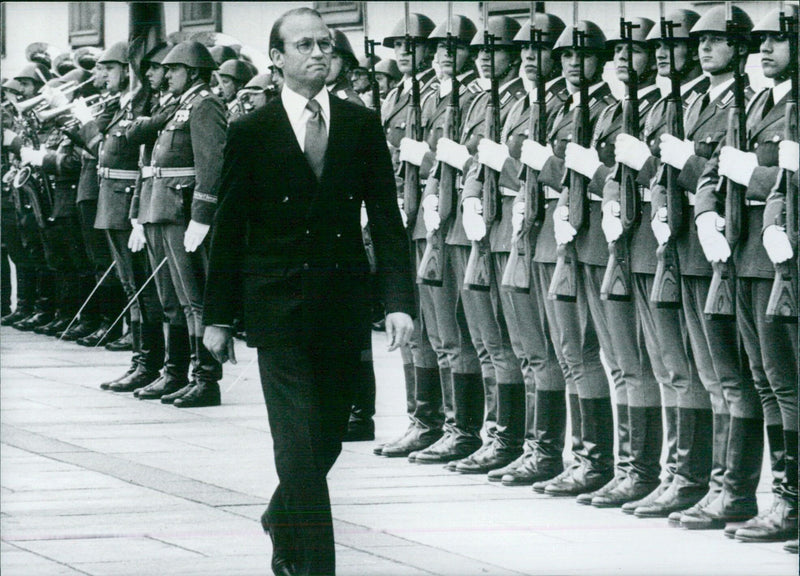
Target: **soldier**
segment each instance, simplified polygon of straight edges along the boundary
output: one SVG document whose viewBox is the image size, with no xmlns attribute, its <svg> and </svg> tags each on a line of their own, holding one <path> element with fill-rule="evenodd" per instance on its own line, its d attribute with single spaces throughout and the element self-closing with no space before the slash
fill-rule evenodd
<svg viewBox="0 0 800 576">
<path fill-rule="evenodd" d="M 643 188 L 641 221 L 633 232 L 630 251 L 633 257 L 631 264 L 636 305 L 650 358 L 656 367 L 660 361 L 666 369 L 668 377 L 659 376 L 667 440 L 666 472 L 659 487 L 645 498 L 622 504 L 623 512 L 634 513 L 640 517 L 663 517 L 676 509 L 694 505 L 706 491 L 711 460 L 710 436 L 705 432 L 712 426 L 712 415 L 709 397 L 697 376 L 697 370 L 684 329 L 685 321 L 680 309 L 660 307 L 650 300 L 656 269 L 655 249 L 658 244 L 650 228 L 657 211 L 651 208 L 651 189 L 663 185 L 665 172 L 661 172 L 661 181 L 650 183 L 659 169 L 658 148 L 661 134 L 669 131 L 666 95 L 652 106 L 646 118 L 640 140 L 622 133 L 616 139 L 615 160 L 638 171 L 637 181 Z M 701 74 L 696 39 L 689 37 L 689 31 L 701 16 L 693 11 L 680 9 L 669 12 L 664 19 L 674 27 L 670 33 L 654 25 L 646 39 L 655 46 L 659 76 L 670 77 L 673 68 L 682 98 L 683 111 L 708 89 L 709 79 Z M 670 57 L 676 60 L 671 68 Z"/>
<path fill-rule="evenodd" d="M 535 482 L 533 490 L 555 496 L 575 496 L 597 490 L 613 478 L 613 423 L 608 381 L 599 357 L 599 341 L 610 351 L 609 337 L 605 332 L 599 297 L 586 287 L 590 270 L 577 273 L 577 303 L 554 300 L 551 321 L 559 325 L 562 353 L 578 394 L 569 393 L 569 403 L 573 434 L 572 451 L 575 459 L 572 465 L 550 481 Z M 548 203 L 542 229 L 538 236 L 534 261 L 546 265 L 538 267 L 542 289 L 551 284 L 556 259 L 555 246 L 571 242 L 575 229 L 564 231 L 570 209 L 566 204 L 568 189 L 562 186 L 565 172 L 564 153 L 574 131 L 572 107 L 578 105 L 582 80 L 588 88 L 589 127 L 590 133 L 602 111 L 615 102 L 608 86 L 602 79 L 602 68 L 609 55 L 604 34 L 592 21 L 580 21 L 576 26 L 585 36 L 582 72 L 580 46 L 573 45 L 574 29 L 566 28 L 553 47 L 554 56 L 560 59 L 570 95 L 559 112 L 548 135 L 548 145 L 544 146 L 526 139 L 521 152 L 521 162 L 540 172 L 538 180 L 545 185 L 545 199 L 559 199 L 558 206 Z M 605 264 L 607 257 L 606 247 L 600 231 L 600 203 L 589 201 L 589 225 L 583 227 L 577 239 L 578 262 L 584 263 Z M 620 452 L 623 456 L 627 451 L 627 443 L 621 437 Z M 616 366 L 611 367 L 617 383 L 622 383 Z"/>
<path fill-rule="evenodd" d="M 139 111 L 133 108 L 133 95 L 130 89 L 128 72 L 127 43 L 121 41 L 111 46 L 98 60 L 97 64 L 104 73 L 110 94 L 119 96 L 119 104 L 108 122 L 96 122 L 91 113 L 80 100 L 73 107 L 73 113 L 82 125 L 81 134 L 88 150 L 95 152 L 98 158 L 98 172 L 100 183 L 95 228 L 105 231 L 118 274 L 130 306 L 130 328 L 133 352 L 130 370 L 118 379 L 101 384 L 101 388 L 117 392 L 130 392 L 147 385 L 158 378 L 164 357 L 164 337 L 162 327 L 163 314 L 155 287 L 152 282 L 147 282 L 151 272 L 143 254 L 134 254 L 128 246 L 131 227 L 129 216 L 135 184 L 138 174 L 138 147 L 127 140 L 125 131 Z"/>
<path fill-rule="evenodd" d="M 190 382 L 178 391 L 161 397 L 161 403 L 171 403 L 182 408 L 220 405 L 219 381 L 222 376 L 222 368 L 204 346 L 202 340 L 203 333 L 202 318 L 206 257 L 206 237 L 216 209 L 225 133 L 224 105 L 209 91 L 208 82 L 216 66 L 206 47 L 197 42 L 182 42 L 174 47 L 161 62 L 167 69 L 168 90 L 180 101 L 176 110 L 160 133 L 155 145 L 151 163 L 154 175 L 151 207 L 152 221 L 159 229 L 176 293 L 186 316 L 192 354 L 192 372 Z"/>
<path fill-rule="evenodd" d="M 383 59 L 375 65 L 375 71 L 376 81 L 378 82 L 381 99 L 382 105 L 389 93 L 397 84 L 400 80 L 402 76 L 397 65 L 396 59 Z"/>
<path fill-rule="evenodd" d="M 461 207 L 449 232 L 446 243 L 460 246 L 452 252 L 457 279 L 464 285 L 459 286 L 469 334 L 479 358 L 483 378 L 485 410 L 484 419 L 487 441 L 470 456 L 450 463 L 450 469 L 467 474 L 480 474 L 507 465 L 521 454 L 524 429 L 524 383 L 519 362 L 514 354 L 502 314 L 496 314 L 499 286 L 495 281 L 491 287 L 492 293 L 467 289 L 465 275 L 472 244 L 481 240 L 487 229 L 479 212 L 481 201 L 474 194 L 480 189 L 479 178 L 485 169 L 471 157 L 477 150 L 478 144 L 486 135 L 487 110 L 492 103 L 491 90 L 486 90 L 474 99 L 465 115 L 459 144 L 444 138 L 437 147 L 437 158 L 465 173 L 463 191 L 456 206 Z M 500 106 L 498 132 L 514 103 L 525 96 L 524 86 L 519 76 L 520 48 L 513 40 L 520 27 L 517 21 L 503 15 L 488 18 L 487 29 L 493 40 L 492 45 L 486 45 L 485 35 L 476 34 L 471 43 L 472 49 L 478 51 L 477 62 L 485 85 L 487 80 L 497 84 Z M 490 240 L 491 251 L 502 251 L 493 233 Z"/>
<path fill-rule="evenodd" d="M 357 64 L 350 72 L 350 79 L 353 89 L 362 99 L 366 98 L 371 89 L 369 74 L 372 65 L 376 65 L 382 60 L 378 55 L 373 58 L 369 58 L 365 55 L 358 59 Z M 370 105 L 365 99 L 365 104 Z"/>
<path fill-rule="evenodd" d="M 627 454 L 623 453 L 613 479 L 598 491 L 579 496 L 578 501 L 600 507 L 618 507 L 627 502 L 642 499 L 659 485 L 662 426 L 659 388 L 644 344 L 646 340 L 630 293 L 627 301 L 608 299 L 599 303 L 602 316 L 595 323 L 603 322 L 610 339 L 603 351 L 609 364 L 618 366 L 619 372 L 615 377 L 618 440 L 621 446 L 627 445 Z M 624 242 L 620 214 L 620 183 L 614 179 L 614 141 L 623 127 L 623 101 L 607 107 L 595 125 L 590 149 L 574 143 L 567 144 L 565 166 L 589 178 L 588 194 L 603 195 L 601 229 L 609 246 L 617 241 Z M 644 40 L 655 23 L 646 18 L 632 18 L 631 50 L 624 38 L 612 38 L 605 44 L 612 51 L 618 78 L 626 84 L 636 81 L 628 75 L 630 66 L 638 80 L 639 122 L 661 96 L 655 83 L 656 67 L 654 48 Z M 601 264 L 591 258 L 587 258 L 585 286 L 592 291 L 589 300 L 600 293 L 607 261 Z M 656 371 L 662 381 L 667 379 L 665 367 L 658 362 Z M 630 254 L 635 253 L 637 247 L 629 245 Z M 631 128 L 638 133 L 642 126 Z"/>
<path fill-rule="evenodd" d="M 445 268 L 441 287 L 418 284 L 423 331 L 437 357 L 444 415 L 443 436 L 429 447 L 409 454 L 409 460 L 421 464 L 447 462 L 465 457 L 480 447 L 481 402 L 473 399 L 480 396 L 480 369 L 476 353 L 470 341 L 458 293 L 458 283 L 451 259 L 443 254 Z M 477 30 L 473 22 L 464 16 L 456 15 L 448 22 L 441 22 L 428 37 L 429 44 L 436 46 L 435 60 L 439 68 L 440 85 L 426 94 L 422 107 L 423 141 L 418 142 L 405 137 L 401 142 L 400 159 L 420 166 L 421 178 L 427 177 L 427 183 L 412 234 L 416 247 L 416 268 L 420 267 L 426 248 L 428 234 L 437 229 L 440 237 L 447 234 L 453 222 L 452 212 L 442 217 L 439 211 L 440 182 L 443 178 L 440 166 L 436 174 L 430 173 L 434 163 L 434 153 L 439 139 L 449 136 L 443 132 L 446 127 L 455 135 L 461 131 L 460 119 L 474 97 L 482 91 L 475 81 L 477 76 L 469 46 Z M 459 89 L 459 111 L 449 118 L 454 126 L 445 126 L 455 86 Z M 455 53 L 448 53 L 447 38 L 449 28 Z M 456 190 L 449 190 L 451 197 Z"/>
<path fill-rule="evenodd" d="M 166 69 L 161 63 L 174 45 L 162 44 L 155 47 L 143 57 L 141 65 L 152 92 L 152 101 L 148 116 L 141 116 L 128 126 L 125 133 L 128 143 L 139 148 L 140 175 L 135 188 L 129 215 L 132 227 L 127 246 L 136 254 L 145 246 L 150 268 L 155 270 L 166 257 L 163 240 L 160 234 L 161 228 L 153 222 L 153 173 L 151 163 L 153 149 L 158 133 L 166 124 L 178 104 L 177 99 L 167 90 Z M 165 336 L 164 369 L 161 376 L 146 386 L 135 390 L 133 395 L 141 399 L 159 399 L 184 387 L 188 382 L 188 373 L 190 361 L 190 350 L 187 320 L 177 295 L 168 266 L 163 266 L 156 273 L 154 281 L 164 315 L 165 324 L 162 328 Z"/>
<path fill-rule="evenodd" d="M 238 96 L 241 100 L 246 114 L 262 107 L 273 97 L 278 95 L 277 88 L 273 82 L 271 73 L 255 75 L 240 92 Z"/>
<path fill-rule="evenodd" d="M 424 331 L 421 315 L 417 314 L 414 333 L 409 346 L 401 348 L 409 424 L 406 430 L 401 436 L 375 448 L 374 453 L 389 457 L 405 457 L 432 444 L 441 437 L 443 421 L 439 371 L 436 356 Z M 402 80 L 387 96 L 382 106 L 381 117 L 393 162 L 396 168 L 400 166 L 399 155 L 400 142 L 407 132 L 408 109 L 412 104 L 412 70 L 416 70 L 420 94 L 424 94 L 435 85 L 436 75 L 431 66 L 431 49 L 425 41 L 436 25 L 426 15 L 411 13 L 407 22 L 403 19 L 397 22 L 389 36 L 384 38 L 383 45 L 394 50 L 398 67 L 403 76 Z M 398 202 L 401 206 L 401 215 L 406 221 L 417 214 L 409 215 L 403 205 L 403 180 L 398 178 Z M 410 245 L 409 257 L 415 262 L 414 247 L 409 231 Z M 406 42 L 406 31 L 413 40 L 413 47 Z"/>
<path fill-rule="evenodd" d="M 797 194 L 797 183 L 790 183 L 791 173 L 783 174 L 785 189 L 775 186 L 781 170 L 778 160 L 779 143 L 785 136 L 788 121 L 796 122 L 796 116 L 787 118 L 786 105 L 792 96 L 796 107 L 797 87 L 792 87 L 792 74 L 797 79 L 797 54 L 789 35 L 796 34 L 797 6 L 788 5 L 767 14 L 752 31 L 759 41 L 763 73 L 776 84 L 755 96 L 747 112 L 746 151 L 724 144 L 707 165 L 699 182 L 695 210 L 698 234 L 707 215 L 724 213 L 725 188 L 717 185 L 722 176 L 745 188 L 744 231 L 732 254 L 736 272 L 736 321 L 760 398 L 767 427 L 771 456 L 779 445 L 785 453 L 785 465 L 776 470 L 773 462 L 773 506 L 737 529 L 734 523 L 726 525 L 726 533 L 743 542 L 764 542 L 788 540 L 797 537 L 798 478 L 797 447 L 797 394 L 798 369 L 797 326 L 769 318 L 768 304 L 775 274 L 774 262 L 792 262 L 788 269 L 796 281 L 797 259 L 785 246 L 791 246 L 785 231 L 770 229 L 782 213 L 781 194 Z M 736 412 L 737 405 L 730 401 L 731 418 L 727 465 L 722 494 L 697 515 L 710 525 L 742 518 L 755 508 L 754 494 L 759 477 L 764 424 L 756 412 L 744 417 Z M 711 240 L 701 237 L 701 243 L 707 256 L 714 257 L 716 249 Z M 781 26 L 780 17 L 784 14 L 794 19 L 795 27 Z M 779 204 L 768 207 L 764 205 L 774 188 L 771 202 Z"/>
<path fill-rule="evenodd" d="M 358 61 L 347 37 L 340 29 L 333 29 L 332 33 L 334 40 L 334 50 L 329 73 L 326 82 L 327 89 L 333 94 L 341 99 L 348 100 L 352 102 L 363 106 L 364 103 L 352 86 L 350 79 L 350 71 L 358 66 Z"/>
<path fill-rule="evenodd" d="M 734 319 L 710 319 L 702 312 L 708 295 L 712 272 L 710 262 L 721 260 L 727 242 L 718 243 L 717 215 L 715 206 L 695 206 L 696 226 L 688 225 L 688 232 L 677 236 L 676 241 L 680 263 L 682 302 L 688 331 L 700 378 L 710 395 L 713 413 L 712 464 L 708 493 L 689 510 L 670 513 L 670 522 L 689 529 L 722 529 L 726 522 L 744 521 L 758 513 L 755 495 L 762 461 L 764 417 L 744 352 L 739 346 Z M 679 170 L 678 184 L 689 193 L 689 205 L 696 204 L 703 168 L 724 139 L 730 108 L 734 101 L 733 66 L 745 59 L 751 45 L 749 38 L 752 22 L 745 12 L 733 5 L 732 13 L 736 31 L 732 34 L 728 32 L 724 7 L 719 6 L 704 14 L 690 31 L 691 36 L 698 38 L 702 69 L 710 76 L 710 88 L 702 98 L 698 98 L 687 111 L 685 122 L 686 140 L 682 141 L 670 135 L 662 134 L 660 149 L 661 160 Z M 745 98 L 749 100 L 752 92 L 748 88 Z"/>
<path fill-rule="evenodd" d="M 527 292 L 510 291 L 501 286 L 500 299 L 512 346 L 521 363 L 525 385 L 525 436 L 522 456 L 506 466 L 489 472 L 489 481 L 501 481 L 505 485 L 528 485 L 553 478 L 564 470 L 562 457 L 566 422 L 565 381 L 566 371 L 558 344 L 559 338 L 556 325 L 547 321 L 541 288 L 529 261 L 530 284 Z M 536 136 L 530 132 L 532 114 L 536 113 L 539 74 L 545 91 L 545 100 L 537 103 L 545 108 L 545 125 L 537 127 L 545 134 L 567 97 L 566 82 L 561 73 L 560 63 L 553 58 L 552 47 L 566 26 L 559 18 L 550 14 L 536 13 L 532 24 L 530 20 L 524 23 L 514 39 L 521 47 L 523 80 L 529 96 L 518 101 L 509 113 L 503 130 L 502 145 L 483 138 L 479 146 L 479 161 L 500 172 L 499 186 L 504 190 L 502 219 L 495 227 L 503 226 L 500 246 L 509 250 L 495 253 L 496 278 L 503 278 L 511 251 L 520 249 L 514 244 L 522 229 L 526 203 L 525 182 L 519 177 L 524 167 L 519 160 L 523 142 Z M 533 254 L 539 222 L 529 223 L 537 228 L 523 237 L 530 244 L 523 257 Z M 541 36 L 532 42 L 531 25 Z M 541 52 L 541 70 L 539 70 L 539 52 Z"/>
<path fill-rule="evenodd" d="M 216 74 L 219 80 L 219 84 L 221 91 L 221 98 L 227 106 L 228 120 L 230 121 L 241 115 L 240 105 L 237 99 L 237 94 L 252 78 L 255 74 L 252 65 L 242 60 L 232 59 L 226 61 L 219 66 L 219 70 Z"/>
</svg>

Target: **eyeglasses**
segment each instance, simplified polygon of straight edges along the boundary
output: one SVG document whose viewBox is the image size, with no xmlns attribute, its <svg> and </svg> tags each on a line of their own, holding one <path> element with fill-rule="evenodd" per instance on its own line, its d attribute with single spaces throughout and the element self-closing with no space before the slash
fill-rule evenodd
<svg viewBox="0 0 800 576">
<path fill-rule="evenodd" d="M 320 50 L 323 54 L 329 54 L 333 52 L 334 46 L 333 41 L 329 38 L 322 38 L 318 39 L 308 38 L 304 38 L 294 43 L 295 47 L 300 54 L 305 55 L 311 54 L 316 43 Z"/>
</svg>

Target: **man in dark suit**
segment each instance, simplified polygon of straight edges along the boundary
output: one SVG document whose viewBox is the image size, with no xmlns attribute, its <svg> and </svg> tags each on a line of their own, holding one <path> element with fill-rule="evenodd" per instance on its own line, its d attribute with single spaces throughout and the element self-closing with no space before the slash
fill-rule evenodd
<svg viewBox="0 0 800 576">
<path fill-rule="evenodd" d="M 221 362 L 228 360 L 234 319 L 243 314 L 249 347 L 258 347 L 259 366 L 274 444 L 275 460 L 280 482 L 261 521 L 273 542 L 272 570 L 277 574 L 335 574 L 335 562 L 331 512 L 326 476 L 340 452 L 352 400 L 352 387 L 360 360 L 360 333 L 370 311 L 370 271 L 361 237 L 360 208 L 363 200 L 372 224 L 381 295 L 387 311 L 386 324 L 390 351 L 406 343 L 412 331 L 413 289 L 405 235 L 395 197 L 396 191 L 389 152 L 378 117 L 367 109 L 329 96 L 324 87 L 333 48 L 331 34 L 316 11 L 304 8 L 287 12 L 274 23 L 270 38 L 270 57 L 286 78 L 282 94 L 265 107 L 230 124 L 217 214 L 210 256 L 204 313 L 205 345 Z"/>
</svg>

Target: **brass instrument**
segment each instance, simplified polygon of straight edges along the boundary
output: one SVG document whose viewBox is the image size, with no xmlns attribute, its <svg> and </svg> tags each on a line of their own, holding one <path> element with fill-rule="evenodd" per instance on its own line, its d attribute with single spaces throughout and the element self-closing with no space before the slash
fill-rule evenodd
<svg viewBox="0 0 800 576">
<path fill-rule="evenodd" d="M 77 101 L 58 107 L 46 109 L 40 111 L 34 110 L 33 114 L 39 123 L 43 124 L 72 111 L 77 102 Z M 87 106 L 95 106 L 105 103 L 100 94 L 96 94 L 85 98 L 84 101 Z"/>
<path fill-rule="evenodd" d="M 13 105 L 18 114 L 24 114 L 36 108 L 45 103 L 45 96 L 40 93 L 38 95 L 19 102 L 13 103 Z M 64 95 L 68 95 L 75 91 L 92 82 L 94 78 L 90 78 L 76 85 L 74 81 L 70 81 L 61 86 L 57 87 Z"/>
<path fill-rule="evenodd" d="M 90 105 L 91 111 L 94 118 L 96 118 L 101 114 L 102 114 L 107 106 L 118 101 L 120 97 L 119 93 L 111 95 L 107 95 Z M 69 130 L 79 126 L 79 121 L 73 118 L 62 126 L 63 129 Z M 88 97 L 87 101 L 94 97 Z"/>
</svg>

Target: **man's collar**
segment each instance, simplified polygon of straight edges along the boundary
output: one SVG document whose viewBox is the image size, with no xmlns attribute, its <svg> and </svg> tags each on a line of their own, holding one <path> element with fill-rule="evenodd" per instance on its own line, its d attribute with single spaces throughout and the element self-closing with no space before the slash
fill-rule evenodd
<svg viewBox="0 0 800 576">
<path fill-rule="evenodd" d="M 775 103 L 779 102 L 789 91 L 791 88 L 791 80 L 786 80 L 776 85 L 772 88 L 773 92 L 773 98 Z"/>
<path fill-rule="evenodd" d="M 647 86 L 639 89 L 637 96 L 640 100 L 644 98 L 649 94 L 655 90 L 658 90 L 659 88 L 657 84 L 653 83 L 653 84 Z"/>
<path fill-rule="evenodd" d="M 588 92 L 588 96 L 590 97 L 598 90 L 605 85 L 605 81 L 602 80 L 597 83 L 589 87 Z M 571 101 L 574 106 L 580 104 L 580 90 L 576 90 L 578 91 L 573 92 L 568 99 L 568 101 L 572 100 Z"/>
<path fill-rule="evenodd" d="M 735 78 L 730 78 L 721 84 L 708 90 L 709 100 L 711 102 L 715 101 L 719 96 L 733 84 Z"/>
<path fill-rule="evenodd" d="M 193 85 L 185 92 L 181 95 L 180 100 L 180 104 L 185 103 L 188 98 L 200 89 L 205 84 L 201 82 L 198 82 Z"/>
<path fill-rule="evenodd" d="M 681 85 L 680 91 L 682 96 L 685 95 L 706 78 L 708 77 L 702 74 Z"/>
<path fill-rule="evenodd" d="M 304 96 L 299 94 L 284 84 L 281 94 L 282 103 L 291 122 L 294 123 L 299 120 L 306 108 L 309 99 Z M 317 101 L 320 105 L 323 117 L 327 126 L 330 126 L 330 99 L 328 90 L 323 87 L 312 99 Z"/>
</svg>

